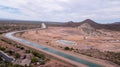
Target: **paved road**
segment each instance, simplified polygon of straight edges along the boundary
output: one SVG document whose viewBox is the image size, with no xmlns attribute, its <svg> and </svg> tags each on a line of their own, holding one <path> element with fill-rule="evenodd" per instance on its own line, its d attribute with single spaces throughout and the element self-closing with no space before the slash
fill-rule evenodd
<svg viewBox="0 0 120 67">
<path fill-rule="evenodd" d="M 6 54 L 4 52 L 0 51 L 0 54 L 4 60 L 9 61 L 7 62 L 11 62 L 15 59 L 11 57 L 10 57 Z"/>
</svg>

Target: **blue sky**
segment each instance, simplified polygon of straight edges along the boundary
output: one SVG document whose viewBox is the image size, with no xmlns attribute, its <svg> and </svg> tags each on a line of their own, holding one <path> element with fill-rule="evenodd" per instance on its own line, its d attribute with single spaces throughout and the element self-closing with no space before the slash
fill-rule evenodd
<svg viewBox="0 0 120 67">
<path fill-rule="evenodd" d="M 120 21 L 120 0 L 0 0 L 0 18 L 13 19 L 26 20 L 49 21 L 60 21 L 64 22 L 69 21 L 75 21 L 77 22 L 82 21 L 86 19 L 91 19 L 97 22 L 103 23 L 107 23 L 116 22 Z"/>
</svg>

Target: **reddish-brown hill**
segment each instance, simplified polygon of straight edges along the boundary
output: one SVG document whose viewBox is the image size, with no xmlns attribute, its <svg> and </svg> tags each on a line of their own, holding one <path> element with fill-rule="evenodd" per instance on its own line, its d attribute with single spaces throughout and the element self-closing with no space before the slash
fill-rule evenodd
<svg viewBox="0 0 120 67">
<path fill-rule="evenodd" d="M 76 23 L 71 21 L 63 24 L 62 26 L 71 27 L 76 27 L 81 25 L 85 23 L 86 23 L 92 26 L 93 28 L 98 29 L 106 29 L 116 31 L 120 31 L 120 23 L 108 24 L 101 24 L 97 23 L 94 21 L 90 19 L 87 19 L 81 22 Z"/>
</svg>

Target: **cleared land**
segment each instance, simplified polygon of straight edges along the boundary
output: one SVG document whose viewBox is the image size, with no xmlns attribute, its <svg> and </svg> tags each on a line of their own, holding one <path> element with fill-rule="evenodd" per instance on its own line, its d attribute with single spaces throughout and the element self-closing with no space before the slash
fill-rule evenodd
<svg viewBox="0 0 120 67">
<path fill-rule="evenodd" d="M 48 29 L 40 30 L 28 31 L 23 33 L 17 34 L 15 35 L 18 36 L 19 36 L 28 40 L 38 43 L 42 45 L 51 46 L 49 47 L 54 47 L 56 49 L 65 50 L 63 51 L 68 50 L 70 50 L 66 52 L 73 54 L 75 54 L 77 56 L 81 56 L 78 54 L 83 54 L 87 55 L 102 59 L 104 59 L 104 61 L 101 61 L 105 63 L 105 62 L 109 64 L 111 63 L 111 65 L 115 65 L 116 64 L 107 61 L 105 61 L 110 59 L 105 59 L 110 57 L 106 57 L 106 55 L 110 54 L 108 53 L 104 53 L 108 51 L 115 53 L 120 52 L 120 44 L 119 46 L 120 42 L 120 38 L 119 40 L 120 36 L 119 37 L 120 33 L 119 31 L 113 31 L 102 29 L 97 30 L 86 24 L 78 27 L 49 27 Z M 69 45 L 67 42 L 66 44 L 55 42 L 59 40 L 64 40 L 74 42 L 76 43 L 73 45 Z M 115 63 L 119 63 L 119 61 L 115 61 Z M 103 57 L 101 58 L 100 55 L 101 57 L 103 53 Z M 113 61 L 113 60 L 109 60 L 111 61 Z"/>
<path fill-rule="evenodd" d="M 93 31 L 93 36 L 92 34 L 90 35 L 83 35 L 83 31 L 82 33 L 81 30 L 77 28 L 65 27 L 67 28 L 57 27 L 50 27 L 50 28 L 42 30 L 39 30 L 29 31 L 22 34 L 21 37 L 28 39 L 32 41 L 38 42 L 38 43 L 51 46 L 54 47 L 67 47 L 65 46 L 72 47 L 74 49 L 88 49 L 92 48 L 97 49 L 101 51 L 109 51 L 118 52 L 120 51 L 119 47 L 120 49 L 120 32 L 115 31 L 99 30 L 98 33 L 94 32 Z M 71 41 L 75 42 L 75 45 L 71 45 L 61 44 L 57 42 L 56 41 L 59 40 L 64 40 Z"/>
</svg>

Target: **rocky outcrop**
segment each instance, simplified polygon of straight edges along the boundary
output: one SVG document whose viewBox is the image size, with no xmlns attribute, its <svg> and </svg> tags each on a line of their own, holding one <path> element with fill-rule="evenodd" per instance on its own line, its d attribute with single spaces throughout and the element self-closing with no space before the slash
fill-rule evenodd
<svg viewBox="0 0 120 67">
<path fill-rule="evenodd" d="M 92 27 L 92 26 L 87 23 L 85 23 L 79 26 L 78 27 L 79 30 L 84 34 L 91 34 L 95 32 L 96 30 L 96 29 Z"/>
</svg>

